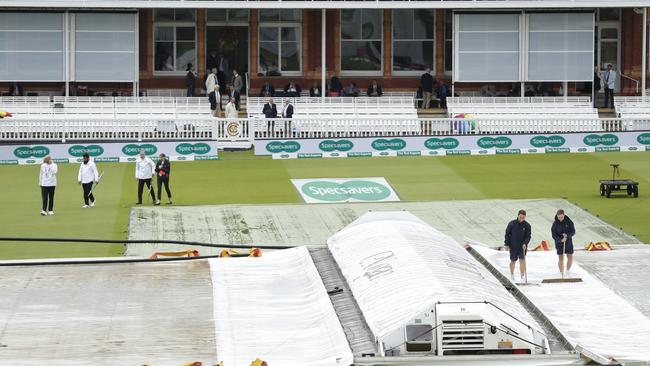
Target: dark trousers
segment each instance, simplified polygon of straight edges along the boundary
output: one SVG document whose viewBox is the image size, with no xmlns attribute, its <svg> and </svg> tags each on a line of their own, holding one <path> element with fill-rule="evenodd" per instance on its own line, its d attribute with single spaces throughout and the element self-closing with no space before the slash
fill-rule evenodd
<svg viewBox="0 0 650 366">
<path fill-rule="evenodd" d="M 170 200 L 171 200 L 172 195 L 169 186 L 169 179 L 168 177 L 162 178 L 159 176 L 157 180 L 157 196 L 158 200 L 160 200 L 162 195 L 162 186 L 164 185 L 165 190 L 169 201 Z"/>
<path fill-rule="evenodd" d="M 187 97 L 194 97 L 194 90 L 195 90 L 194 86 L 187 86 Z"/>
<path fill-rule="evenodd" d="M 612 105 L 611 106 L 610 108 L 614 108 L 614 90 L 606 87 L 605 90 L 605 99 L 604 108 L 608 108 L 608 105 Z"/>
<path fill-rule="evenodd" d="M 93 187 L 93 182 L 88 182 L 90 183 L 82 183 L 83 192 L 83 196 L 85 204 L 85 205 L 89 205 L 89 201 L 95 202 L 95 199 L 91 191 Z"/>
<path fill-rule="evenodd" d="M 54 202 L 55 186 L 41 186 L 42 204 L 42 211 L 53 211 Z"/>
<path fill-rule="evenodd" d="M 146 185 L 153 200 L 155 201 L 155 197 L 152 185 L 152 179 L 138 179 L 138 203 L 142 203 L 142 195 L 144 186 Z"/>
</svg>

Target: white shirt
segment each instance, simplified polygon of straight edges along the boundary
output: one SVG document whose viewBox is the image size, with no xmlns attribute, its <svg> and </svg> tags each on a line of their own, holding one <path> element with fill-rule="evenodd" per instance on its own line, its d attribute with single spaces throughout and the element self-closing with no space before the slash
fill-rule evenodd
<svg viewBox="0 0 650 366">
<path fill-rule="evenodd" d="M 214 74 L 210 73 L 206 79 L 205 85 L 206 89 L 206 93 L 210 93 L 215 91 L 214 89 L 215 87 L 218 83 L 218 79 L 216 75 L 217 74 Z"/>
<path fill-rule="evenodd" d="M 86 183 L 96 182 L 99 180 L 99 176 L 97 168 L 95 164 L 92 160 L 89 160 L 88 163 L 84 164 L 83 161 L 80 165 L 78 175 L 78 181 L 85 184 Z"/>
<path fill-rule="evenodd" d="M 609 89 L 615 89 L 615 85 L 617 77 L 617 75 L 616 71 L 612 69 L 611 71 L 606 71 L 603 76 L 604 85 Z"/>
<path fill-rule="evenodd" d="M 238 112 L 236 108 L 235 103 L 230 102 L 226 105 L 225 110 L 226 119 L 227 118 L 238 118 Z"/>
<path fill-rule="evenodd" d="M 42 163 L 39 175 L 39 185 L 43 187 L 50 187 L 57 185 L 56 173 L 57 175 L 58 169 L 57 164 L 52 162 L 51 164 Z"/>
<path fill-rule="evenodd" d="M 155 163 L 150 158 L 145 156 L 143 159 L 138 156 L 136 160 L 135 175 L 136 179 L 151 179 L 153 175 L 155 167 Z"/>
<path fill-rule="evenodd" d="M 282 110 L 281 114 L 282 118 L 286 118 L 286 112 L 290 104 L 285 104 Z"/>
</svg>

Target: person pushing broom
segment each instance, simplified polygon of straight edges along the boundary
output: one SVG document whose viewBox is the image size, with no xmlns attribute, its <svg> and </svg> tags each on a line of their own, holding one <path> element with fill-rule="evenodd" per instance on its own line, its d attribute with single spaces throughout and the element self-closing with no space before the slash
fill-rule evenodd
<svg viewBox="0 0 650 366">
<path fill-rule="evenodd" d="M 526 268 L 526 258 L 527 246 L 531 239 L 531 226 L 526 220 L 526 210 L 519 210 L 518 213 L 517 218 L 508 223 L 505 233 L 504 246 L 509 249 L 510 259 L 509 267 L 510 273 L 510 278 L 514 283 L 514 271 L 516 262 L 519 261 L 520 267 L 521 283 L 527 283 Z"/>
<path fill-rule="evenodd" d="M 565 213 L 563 209 L 559 209 L 556 214 L 551 228 L 552 236 L 555 242 L 555 245 L 558 257 L 558 267 L 562 278 L 571 277 L 571 273 L 570 271 L 573 261 L 572 255 L 573 257 L 574 250 L 572 238 L 575 234 L 575 227 L 572 221 Z M 566 254 L 566 271 L 565 273 L 564 261 L 564 257 Z"/>
</svg>

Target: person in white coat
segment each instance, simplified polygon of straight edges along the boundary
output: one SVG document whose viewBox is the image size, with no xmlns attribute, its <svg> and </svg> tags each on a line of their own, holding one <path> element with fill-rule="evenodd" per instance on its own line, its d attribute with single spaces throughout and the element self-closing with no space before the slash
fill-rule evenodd
<svg viewBox="0 0 650 366">
<path fill-rule="evenodd" d="M 99 181 L 99 176 L 97 168 L 94 162 L 90 158 L 88 154 L 83 154 L 83 160 L 79 167 L 78 178 L 78 183 L 82 186 L 83 190 L 83 194 L 84 204 L 82 208 L 94 207 L 96 202 L 94 195 L 92 193 L 93 184 L 97 184 Z"/>
<path fill-rule="evenodd" d="M 40 213 L 42 216 L 49 215 L 54 215 L 53 206 L 54 208 L 54 196 L 57 183 L 56 175 L 58 171 L 57 164 L 53 162 L 49 155 L 44 157 L 43 163 L 40 168 L 39 179 L 39 186 L 41 187 L 42 205 L 42 209 Z"/>
<path fill-rule="evenodd" d="M 225 114 L 227 119 L 237 119 L 238 117 L 238 112 L 236 106 L 236 99 L 235 97 L 231 97 L 229 102 L 228 103 L 225 108 Z"/>
<path fill-rule="evenodd" d="M 617 72 L 613 68 L 613 64 L 608 64 L 607 69 L 608 70 L 603 73 L 601 78 L 604 85 L 605 97 L 605 101 L 604 108 L 608 108 L 608 104 L 612 108 L 614 108 L 614 91 L 616 86 Z"/>
<path fill-rule="evenodd" d="M 156 201 L 152 184 L 152 179 L 155 171 L 155 164 L 150 158 L 146 156 L 144 150 L 140 150 L 139 156 L 136 160 L 135 173 L 135 177 L 138 181 L 138 199 L 137 204 L 142 204 L 142 195 L 145 184 L 152 198 L 152 202 L 155 203 Z"/>
</svg>

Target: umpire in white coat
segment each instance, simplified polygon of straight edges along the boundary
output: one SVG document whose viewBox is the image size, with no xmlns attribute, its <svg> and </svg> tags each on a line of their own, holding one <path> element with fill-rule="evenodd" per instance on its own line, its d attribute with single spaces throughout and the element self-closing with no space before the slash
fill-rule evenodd
<svg viewBox="0 0 650 366">
<path fill-rule="evenodd" d="M 99 180 L 99 176 L 97 168 L 94 162 L 90 158 L 88 154 L 84 154 L 82 163 L 80 165 L 78 175 L 78 183 L 82 186 L 83 190 L 84 206 L 83 204 L 82 208 L 95 207 L 95 198 L 92 193 L 93 184 L 97 184 Z"/>
<path fill-rule="evenodd" d="M 137 204 L 142 204 L 142 196 L 144 185 L 146 185 L 152 198 L 152 203 L 155 203 L 156 201 L 152 184 L 152 178 L 154 174 L 155 164 L 150 158 L 146 156 L 144 150 L 140 150 L 138 158 L 136 159 L 135 176 L 138 181 L 138 199 Z"/>
</svg>

